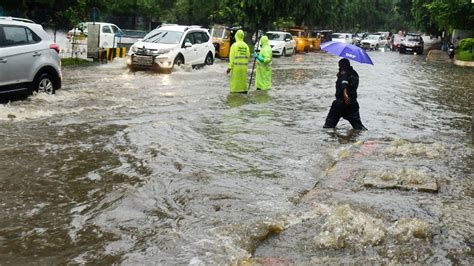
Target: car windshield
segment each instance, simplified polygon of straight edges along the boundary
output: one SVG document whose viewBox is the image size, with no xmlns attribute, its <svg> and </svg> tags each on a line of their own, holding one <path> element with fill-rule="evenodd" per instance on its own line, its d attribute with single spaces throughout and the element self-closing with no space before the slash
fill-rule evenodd
<svg viewBox="0 0 474 266">
<path fill-rule="evenodd" d="M 161 30 L 155 30 L 146 35 L 143 41 L 146 42 L 154 43 L 171 44 L 178 44 L 183 34 L 182 32 L 171 31 Z"/>
<path fill-rule="evenodd" d="M 380 37 L 380 35 L 370 35 L 366 38 L 369 40 L 378 40 Z"/>
<path fill-rule="evenodd" d="M 279 41 L 283 41 L 284 40 L 284 36 L 280 34 L 274 33 L 266 33 L 265 35 L 267 36 L 269 40 Z"/>
</svg>

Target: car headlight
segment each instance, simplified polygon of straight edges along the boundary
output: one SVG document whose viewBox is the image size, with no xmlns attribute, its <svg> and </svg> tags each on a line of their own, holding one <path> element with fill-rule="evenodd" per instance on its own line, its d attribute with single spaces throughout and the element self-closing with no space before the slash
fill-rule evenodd
<svg viewBox="0 0 474 266">
<path fill-rule="evenodd" d="M 172 50 L 170 49 L 159 49 L 158 52 L 159 56 L 161 54 L 166 54 L 170 52 Z"/>
<path fill-rule="evenodd" d="M 138 48 L 134 46 L 132 46 L 131 49 L 132 52 L 135 53 L 137 52 Z"/>
</svg>

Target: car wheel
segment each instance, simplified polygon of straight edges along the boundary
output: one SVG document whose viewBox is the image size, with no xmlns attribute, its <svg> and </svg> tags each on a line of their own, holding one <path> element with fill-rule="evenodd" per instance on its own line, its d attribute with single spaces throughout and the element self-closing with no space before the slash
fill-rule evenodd
<svg viewBox="0 0 474 266">
<path fill-rule="evenodd" d="M 214 60 L 213 61 L 213 57 L 211 53 L 209 52 L 206 57 L 205 60 L 204 64 L 207 65 L 212 65 Z"/>
<path fill-rule="evenodd" d="M 286 57 L 287 56 L 286 49 L 285 47 L 282 52 L 282 55 Z"/>
<path fill-rule="evenodd" d="M 31 91 L 35 91 L 39 93 L 45 93 L 50 95 L 54 94 L 57 88 L 57 86 L 51 74 L 47 73 L 43 73 L 36 78 L 35 79 L 32 84 Z"/>
<path fill-rule="evenodd" d="M 178 55 L 175 59 L 174 62 L 174 66 L 178 66 L 178 67 L 182 65 L 183 63 L 184 65 L 184 59 L 182 55 Z"/>
</svg>

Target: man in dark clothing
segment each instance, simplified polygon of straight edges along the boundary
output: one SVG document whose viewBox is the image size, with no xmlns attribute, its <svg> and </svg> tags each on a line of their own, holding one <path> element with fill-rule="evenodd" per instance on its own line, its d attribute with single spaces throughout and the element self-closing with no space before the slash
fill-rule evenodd
<svg viewBox="0 0 474 266">
<path fill-rule="evenodd" d="M 359 112 L 359 105 L 357 101 L 357 90 L 359 82 L 359 77 L 357 72 L 351 67 L 348 59 L 343 58 L 339 62 L 339 72 L 337 73 L 336 90 L 336 98 L 333 102 L 325 122 L 324 128 L 335 128 L 341 117 L 349 121 L 353 128 L 357 130 L 367 130 L 361 122 Z"/>
</svg>

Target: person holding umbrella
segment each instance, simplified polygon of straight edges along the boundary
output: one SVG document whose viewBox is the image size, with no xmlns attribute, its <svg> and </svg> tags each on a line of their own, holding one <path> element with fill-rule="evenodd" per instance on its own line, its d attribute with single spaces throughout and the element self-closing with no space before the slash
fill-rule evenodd
<svg viewBox="0 0 474 266">
<path fill-rule="evenodd" d="M 349 121 L 354 129 L 359 130 L 368 130 L 361 122 L 359 112 L 359 105 L 357 101 L 357 90 L 359 82 L 359 77 L 357 72 L 352 68 L 348 59 L 361 63 L 374 64 L 366 52 L 361 48 L 354 45 L 345 43 L 331 41 L 321 44 L 321 49 L 328 52 L 343 58 L 339 62 L 339 72 L 337 73 L 336 90 L 336 99 L 332 104 L 324 125 L 324 128 L 335 128 L 340 119 L 343 118 Z"/>
<path fill-rule="evenodd" d="M 357 101 L 357 90 L 359 82 L 359 75 L 352 67 L 348 59 L 344 58 L 339 61 L 339 71 L 337 75 L 335 100 L 333 102 L 324 124 L 324 128 L 335 128 L 341 117 L 349 121 L 353 128 L 357 130 L 367 130 L 361 121 L 359 111 L 359 105 Z"/>
<path fill-rule="evenodd" d="M 243 41 L 244 37 L 244 33 L 242 30 L 238 30 L 235 35 L 236 42 L 232 44 L 230 50 L 228 67 L 226 72 L 227 74 L 231 73 L 230 84 L 230 93 L 247 93 L 247 68 L 250 56 L 250 51 L 248 45 Z"/>
</svg>

